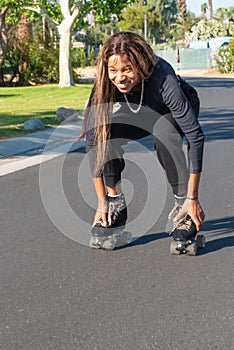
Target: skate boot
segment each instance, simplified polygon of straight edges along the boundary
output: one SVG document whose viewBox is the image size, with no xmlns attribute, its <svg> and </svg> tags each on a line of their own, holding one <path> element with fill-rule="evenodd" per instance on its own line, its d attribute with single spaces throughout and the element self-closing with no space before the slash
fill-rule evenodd
<svg viewBox="0 0 234 350">
<path fill-rule="evenodd" d="M 189 215 L 185 215 L 187 216 L 179 222 L 177 223 L 172 232 L 172 236 L 175 241 L 183 241 L 194 240 L 197 232 L 196 227 L 194 223 Z"/>
<path fill-rule="evenodd" d="M 174 228 L 173 229 L 172 233 L 173 241 L 171 242 L 170 253 L 174 255 L 181 254 L 196 255 L 197 253 L 198 248 L 204 248 L 205 246 L 205 239 L 204 235 L 200 235 L 196 237 L 197 231 L 196 226 L 189 215 L 187 214 L 183 219 L 176 223 Z"/>
<path fill-rule="evenodd" d="M 108 195 L 107 197 L 108 205 L 108 226 L 103 226 L 102 223 L 98 223 L 92 228 L 91 233 L 92 231 L 92 236 L 90 240 L 90 247 L 98 249 L 102 248 L 106 250 L 113 250 L 115 247 L 130 243 L 131 241 L 131 237 L 130 233 L 124 232 L 125 225 L 127 218 L 127 209 L 124 194 L 122 193 L 117 196 L 112 197 Z"/>
</svg>

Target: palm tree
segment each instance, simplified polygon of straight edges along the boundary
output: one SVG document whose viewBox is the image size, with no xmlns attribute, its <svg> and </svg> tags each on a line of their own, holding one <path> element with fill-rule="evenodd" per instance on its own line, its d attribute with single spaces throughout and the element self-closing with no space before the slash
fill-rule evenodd
<svg viewBox="0 0 234 350">
<path fill-rule="evenodd" d="M 226 18 L 226 14 L 227 12 L 225 8 L 218 8 L 216 12 L 216 19 L 221 22 L 225 22 L 224 21 Z"/>
<path fill-rule="evenodd" d="M 208 0 L 208 5 L 210 13 L 210 20 L 214 19 L 213 18 L 213 1 L 212 0 Z"/>
<path fill-rule="evenodd" d="M 234 7 L 232 6 L 230 7 L 229 7 L 225 10 L 228 12 L 226 12 L 228 20 L 229 23 L 234 22 Z"/>
<path fill-rule="evenodd" d="M 221 22 L 225 22 L 223 21 L 228 20 L 228 22 L 234 22 L 234 7 L 232 6 L 233 7 L 223 8 L 218 8 L 216 12 L 216 18 Z"/>
<path fill-rule="evenodd" d="M 186 25 L 187 17 L 186 4 L 186 0 L 178 0 L 178 4 L 181 11 L 183 21 L 184 33 L 185 38 L 186 36 Z"/>
<path fill-rule="evenodd" d="M 202 17 L 206 18 L 204 17 L 206 17 L 206 13 L 208 8 L 207 3 L 203 3 L 201 6 Z"/>
</svg>

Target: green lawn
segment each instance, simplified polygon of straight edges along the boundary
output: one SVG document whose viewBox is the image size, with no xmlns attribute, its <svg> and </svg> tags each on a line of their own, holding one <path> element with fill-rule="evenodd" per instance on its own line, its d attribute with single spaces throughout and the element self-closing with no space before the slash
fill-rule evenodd
<svg viewBox="0 0 234 350">
<path fill-rule="evenodd" d="M 48 127 L 58 125 L 56 118 L 56 110 L 60 107 L 73 108 L 79 111 L 83 109 L 86 101 L 93 85 L 81 84 L 74 87 L 66 88 L 60 88 L 56 85 L 31 86 L 29 87 L 15 87 L 10 88 L 0 87 L 0 138 L 18 136 L 28 133 L 29 132 L 24 130 L 23 125 L 26 120 L 36 118 L 41 119 L 45 126 Z"/>
</svg>

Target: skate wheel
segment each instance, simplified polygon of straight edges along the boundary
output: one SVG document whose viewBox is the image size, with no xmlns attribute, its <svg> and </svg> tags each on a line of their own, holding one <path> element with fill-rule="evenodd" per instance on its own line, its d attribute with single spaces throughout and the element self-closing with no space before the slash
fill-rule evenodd
<svg viewBox="0 0 234 350">
<path fill-rule="evenodd" d="M 130 244 L 132 241 L 132 234 L 129 232 L 124 232 L 123 235 L 123 243 L 126 244 Z"/>
<path fill-rule="evenodd" d="M 101 247 L 99 240 L 95 237 L 91 237 L 89 243 L 90 248 L 93 249 L 100 249 Z"/>
<path fill-rule="evenodd" d="M 203 235 L 198 235 L 196 239 L 197 243 L 197 245 L 198 249 L 202 249 L 205 248 L 206 240 L 205 236 Z"/>
<path fill-rule="evenodd" d="M 198 242 L 194 242 L 194 243 L 189 244 L 187 248 L 187 254 L 190 256 L 195 256 L 197 253 L 198 248 L 197 243 Z"/>
<path fill-rule="evenodd" d="M 180 252 L 177 248 L 177 242 L 173 241 L 172 241 L 170 245 L 170 255 L 179 255 L 180 253 Z"/>
<path fill-rule="evenodd" d="M 116 239 L 115 239 L 113 237 L 106 239 L 103 243 L 103 249 L 110 251 L 114 250 L 116 245 Z"/>
</svg>

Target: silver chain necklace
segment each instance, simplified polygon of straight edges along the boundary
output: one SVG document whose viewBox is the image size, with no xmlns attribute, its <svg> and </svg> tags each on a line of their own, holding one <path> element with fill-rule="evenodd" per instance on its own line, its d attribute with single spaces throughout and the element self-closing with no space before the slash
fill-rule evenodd
<svg viewBox="0 0 234 350">
<path fill-rule="evenodd" d="M 134 113 L 138 113 L 140 110 L 142 106 L 143 99 L 144 93 L 144 79 L 142 79 L 142 84 L 141 93 L 140 102 L 137 108 L 138 109 L 133 109 L 128 101 L 126 94 L 124 94 L 124 97 L 127 104 L 130 110 Z"/>
</svg>

